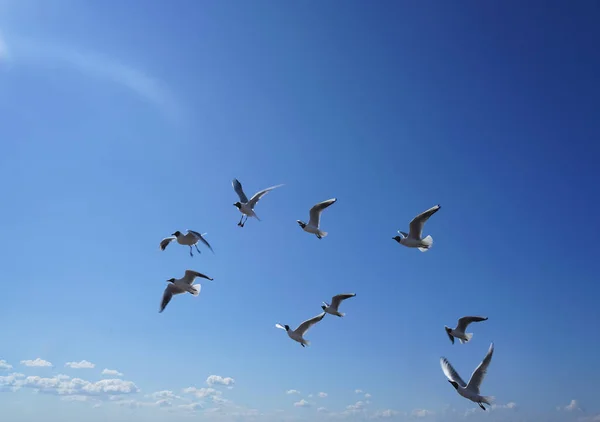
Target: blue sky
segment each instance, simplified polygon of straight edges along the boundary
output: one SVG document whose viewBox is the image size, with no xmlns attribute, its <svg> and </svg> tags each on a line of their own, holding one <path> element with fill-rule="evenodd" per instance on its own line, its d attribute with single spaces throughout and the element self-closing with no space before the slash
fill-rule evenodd
<svg viewBox="0 0 600 422">
<path fill-rule="evenodd" d="M 270 1 L 82 2 L 71 0 L 0 0 L 0 154 L 3 291 L 0 350 L 0 409 L 10 422 L 55 421 L 290 421 L 386 419 L 392 421 L 600 421 L 597 325 L 600 320 L 597 248 L 598 125 L 600 5 L 595 1 L 411 2 L 286 2 Z M 497 397 L 497 406 L 485 413 L 456 394 L 440 370 L 439 356 L 446 356 L 466 379 L 494 341 L 496 350 L 481 392 Z M 312 347 L 302 348 L 274 326 L 277 322 L 294 326 L 319 312 L 321 302 L 347 290 L 358 295 L 344 304 L 345 319 L 326 318 L 306 334 Z M 436 242 L 427 254 L 400 246 L 391 238 L 417 214 L 438 203 L 443 207 L 424 227 Z M 166 278 L 181 277 L 187 268 L 210 275 L 199 297 L 177 296 L 161 315 L 157 312 Z M 263 222 L 251 220 L 240 230 L 231 179 L 238 177 L 249 195 L 272 184 L 286 184 L 261 200 L 256 209 Z M 206 232 L 216 254 L 205 249 L 193 258 L 178 244 L 159 252 L 158 241 L 178 229 Z M 464 314 L 485 314 L 490 320 L 472 327 L 472 343 L 451 345 L 442 328 Z M 321 241 L 301 230 L 294 220 L 307 218 L 312 204 L 333 197 L 339 200 L 323 214 L 322 226 L 330 235 Z"/>
</svg>

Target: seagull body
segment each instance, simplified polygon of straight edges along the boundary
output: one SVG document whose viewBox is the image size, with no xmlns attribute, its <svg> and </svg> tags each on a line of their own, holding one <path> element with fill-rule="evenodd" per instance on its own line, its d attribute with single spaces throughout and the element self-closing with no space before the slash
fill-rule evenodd
<svg viewBox="0 0 600 422">
<path fill-rule="evenodd" d="M 345 316 L 345 314 L 338 311 L 339 306 L 343 300 L 357 296 L 355 293 L 349 293 L 347 294 L 339 294 L 332 297 L 331 304 L 324 302 L 321 307 L 323 311 L 329 314 L 341 317 Z"/>
<path fill-rule="evenodd" d="M 422 232 L 425 222 L 436 212 L 442 207 L 438 204 L 416 216 L 410 223 L 410 229 L 408 234 L 398 230 L 399 235 L 392 238 L 404 246 L 414 248 L 418 248 L 421 252 L 425 252 L 430 249 L 433 243 L 433 238 L 429 235 L 422 239 Z"/>
<path fill-rule="evenodd" d="M 492 342 L 488 351 L 483 360 L 474 371 L 468 384 L 464 382 L 458 373 L 454 369 L 448 360 L 443 357 L 440 360 L 441 367 L 448 380 L 454 387 L 461 396 L 478 404 L 481 409 L 486 410 L 482 403 L 490 405 L 494 402 L 494 396 L 480 396 L 480 386 L 487 372 L 487 369 L 491 361 L 494 349 L 494 345 Z"/>
<path fill-rule="evenodd" d="M 445 325 L 445 329 L 453 345 L 454 343 L 454 338 L 458 338 L 461 344 L 463 344 L 471 340 L 473 333 L 466 333 L 466 330 L 469 324 L 473 322 L 479 322 L 484 321 L 488 319 L 487 317 L 471 316 L 466 316 L 459 319 L 456 328 L 453 329 L 446 326 Z"/>
<path fill-rule="evenodd" d="M 214 253 L 213 249 L 203 236 L 204 236 L 208 233 L 201 234 L 195 231 L 191 230 L 187 230 L 185 235 L 178 231 L 174 232 L 170 237 L 165 238 L 161 240 L 160 245 L 160 250 L 164 251 L 169 244 L 170 243 L 175 240 L 181 245 L 189 246 L 190 250 L 190 256 L 193 256 L 192 250 L 192 246 L 195 246 L 196 250 L 201 253 L 197 246 L 198 241 L 201 241 L 203 243 Z"/>
<path fill-rule="evenodd" d="M 182 294 L 186 292 L 190 293 L 194 296 L 198 296 L 201 289 L 201 284 L 192 284 L 197 277 L 204 278 L 212 281 L 213 279 L 201 273 L 191 270 L 186 270 L 184 276 L 180 279 L 172 278 L 166 281 L 170 283 L 165 289 L 161 303 L 159 313 L 162 313 L 167 305 L 172 299 L 173 295 Z"/>
<path fill-rule="evenodd" d="M 276 327 L 285 330 L 290 338 L 298 342 L 304 347 L 310 345 L 310 341 L 303 338 L 303 336 L 313 325 L 322 320 L 325 315 L 325 312 L 323 312 L 316 316 L 301 323 L 295 330 L 291 330 L 288 325 L 283 326 L 280 324 L 276 324 Z"/>
<path fill-rule="evenodd" d="M 308 224 L 298 219 L 297 222 L 303 230 L 309 233 L 315 234 L 317 238 L 321 239 L 329 233 L 320 230 L 320 219 L 322 211 L 337 201 L 336 197 L 319 203 L 313 206 L 310 210 L 309 214 L 310 218 Z"/>
<path fill-rule="evenodd" d="M 255 214 L 254 208 L 256 204 L 262 197 L 272 190 L 279 187 L 283 186 L 283 184 L 276 185 L 257 192 L 249 201 L 243 190 L 241 183 L 237 179 L 233 179 L 232 185 L 240 200 L 234 204 L 242 214 L 242 216 L 237 226 L 243 227 L 245 223 L 249 217 L 254 217 L 258 220 L 261 221 L 259 217 Z M 246 220 L 243 221 L 244 216 L 246 216 Z"/>
</svg>

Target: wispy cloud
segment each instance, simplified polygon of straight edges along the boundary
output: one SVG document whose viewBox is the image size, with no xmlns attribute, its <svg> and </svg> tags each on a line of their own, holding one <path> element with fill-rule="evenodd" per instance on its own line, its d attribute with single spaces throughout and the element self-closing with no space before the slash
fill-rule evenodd
<svg viewBox="0 0 600 422">
<path fill-rule="evenodd" d="M 321 398 L 325 398 L 329 395 L 327 393 L 323 392 L 319 392 L 318 395 Z"/>
<path fill-rule="evenodd" d="M 291 389 L 286 391 L 286 394 L 290 395 L 295 394 L 300 394 L 299 390 Z"/>
<path fill-rule="evenodd" d="M 181 120 L 182 110 L 175 98 L 163 83 L 145 72 L 130 65 L 119 61 L 111 57 L 88 50 L 84 51 L 76 49 L 70 46 L 41 40 L 16 37 L 3 37 L 0 32 L 0 57 L 10 61 L 17 65 L 21 63 L 33 63 L 41 65 L 48 64 L 61 64 L 80 71 L 87 75 L 106 79 L 125 87 L 146 101 L 157 107 L 169 118 L 175 120 Z"/>
<path fill-rule="evenodd" d="M 86 360 L 83 360 L 79 362 L 68 362 L 64 365 L 73 369 L 91 369 L 95 368 L 95 364 L 92 363 Z"/>
<path fill-rule="evenodd" d="M 311 406 L 309 402 L 304 399 L 302 399 L 299 401 L 294 403 L 294 406 L 297 407 L 309 407 Z"/>
<path fill-rule="evenodd" d="M 9 370 L 13 368 L 13 366 L 9 364 L 4 360 L 0 360 L 0 370 Z"/>
<path fill-rule="evenodd" d="M 51 367 L 53 366 L 51 362 L 44 360 L 40 358 L 36 358 L 35 360 L 23 360 L 19 363 L 28 367 Z"/>
</svg>

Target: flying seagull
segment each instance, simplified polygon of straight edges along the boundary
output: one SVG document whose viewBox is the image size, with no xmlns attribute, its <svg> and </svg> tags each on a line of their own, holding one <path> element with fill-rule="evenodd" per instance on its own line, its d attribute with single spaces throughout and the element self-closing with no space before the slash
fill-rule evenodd
<svg viewBox="0 0 600 422">
<path fill-rule="evenodd" d="M 443 357 L 440 360 L 441 367 L 448 380 L 454 387 L 457 390 L 458 394 L 478 404 L 481 409 L 486 410 L 482 403 L 490 405 L 494 402 L 495 398 L 492 396 L 480 396 L 480 386 L 487 372 L 487 369 L 491 361 L 494 349 L 494 345 L 492 342 L 488 351 L 483 360 L 472 374 L 468 384 L 463 381 L 458 373 L 454 369 L 448 360 Z"/>
<path fill-rule="evenodd" d="M 325 301 L 321 307 L 326 313 L 340 317 L 346 316 L 345 314 L 338 311 L 339 306 L 341 302 L 349 298 L 355 297 L 357 295 L 354 293 L 350 293 L 346 294 L 340 294 L 333 296 L 331 300 L 331 304 L 327 304 Z"/>
<path fill-rule="evenodd" d="M 168 284 L 164 292 L 160 307 L 159 313 L 162 313 L 167 305 L 172 299 L 173 295 L 182 294 L 186 292 L 190 293 L 194 296 L 198 296 L 201 289 L 201 284 L 193 284 L 196 277 L 204 278 L 212 281 L 213 279 L 201 273 L 191 270 L 186 270 L 184 276 L 180 279 L 172 278 L 166 281 L 172 284 Z"/>
<path fill-rule="evenodd" d="M 323 312 L 316 316 L 301 323 L 295 330 L 291 330 L 288 325 L 282 326 L 280 323 L 276 324 L 276 328 L 284 329 L 287 333 L 290 338 L 300 343 L 304 348 L 306 345 L 310 345 L 310 341 L 303 338 L 303 336 L 313 325 L 322 320 L 325 315 L 325 312 Z"/>
<path fill-rule="evenodd" d="M 408 234 L 398 230 L 399 235 L 392 238 L 397 241 L 397 242 L 405 246 L 413 248 L 418 248 L 421 252 L 425 252 L 430 249 L 433 243 L 433 238 L 429 235 L 422 239 L 422 232 L 425 222 L 436 212 L 442 207 L 438 204 L 418 215 L 411 221 L 409 227 L 410 229 Z"/>
<path fill-rule="evenodd" d="M 201 241 L 203 243 L 214 253 L 213 249 L 203 236 L 204 236 L 208 233 L 201 234 L 195 231 L 191 230 L 187 230 L 185 235 L 178 231 L 175 232 L 169 237 L 162 239 L 160 243 L 160 250 L 164 251 L 169 244 L 171 242 L 175 240 L 182 245 L 189 246 L 190 250 L 190 256 L 194 257 L 192 251 L 192 246 L 195 246 L 196 250 L 201 253 L 197 246 L 198 241 Z"/>
<path fill-rule="evenodd" d="M 485 321 L 489 318 L 485 317 L 473 316 L 466 316 L 459 319 L 456 328 L 453 329 L 446 326 L 444 327 L 453 345 L 454 343 L 454 337 L 458 338 L 461 344 L 463 344 L 471 340 L 473 334 L 465 332 L 469 324 L 473 322 L 478 322 Z"/>
<path fill-rule="evenodd" d="M 327 236 L 328 233 L 320 230 L 319 226 L 320 224 L 320 219 L 322 211 L 337 201 L 336 197 L 319 203 L 315 205 L 311 208 L 309 213 L 310 217 L 308 224 L 298 219 L 297 222 L 301 228 L 305 231 L 316 235 L 318 239 L 322 239 L 323 237 Z"/>
<path fill-rule="evenodd" d="M 237 226 L 243 227 L 249 216 L 250 217 L 254 217 L 260 221 L 261 221 L 254 211 L 254 208 L 256 204 L 261 198 L 263 196 L 273 189 L 283 186 L 283 184 L 281 184 L 267 188 L 258 192 L 249 200 L 247 198 L 243 190 L 241 183 L 237 179 L 233 179 L 232 185 L 240 200 L 234 204 L 242 214 L 242 216 Z M 246 220 L 243 221 L 244 216 L 246 216 Z"/>
</svg>

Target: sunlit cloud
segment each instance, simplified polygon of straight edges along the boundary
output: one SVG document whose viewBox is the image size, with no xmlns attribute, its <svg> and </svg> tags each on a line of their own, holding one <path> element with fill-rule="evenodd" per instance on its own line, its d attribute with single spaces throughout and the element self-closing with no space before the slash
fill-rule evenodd
<svg viewBox="0 0 600 422">
<path fill-rule="evenodd" d="M 302 399 L 299 401 L 294 403 L 294 406 L 297 407 L 309 407 L 311 406 L 309 402 L 304 399 Z"/>
<path fill-rule="evenodd" d="M 211 375 L 207 378 L 206 382 L 208 386 L 221 385 L 231 387 L 235 384 L 235 380 L 233 378 L 229 377 L 223 377 L 216 375 Z"/>
<path fill-rule="evenodd" d="M 286 391 L 286 394 L 291 395 L 296 394 L 300 394 L 299 390 L 291 389 Z"/>
<path fill-rule="evenodd" d="M 123 375 L 123 373 L 113 369 L 109 369 L 105 368 L 102 372 L 102 375 L 111 376 L 122 377 Z"/>
<path fill-rule="evenodd" d="M 19 363 L 28 367 L 51 367 L 53 366 L 51 362 L 44 360 L 40 358 L 36 358 L 35 360 L 23 360 Z"/>
<path fill-rule="evenodd" d="M 4 360 L 0 360 L 0 370 L 5 370 L 7 371 L 12 369 L 13 367 L 13 366 L 9 364 Z"/>
</svg>

